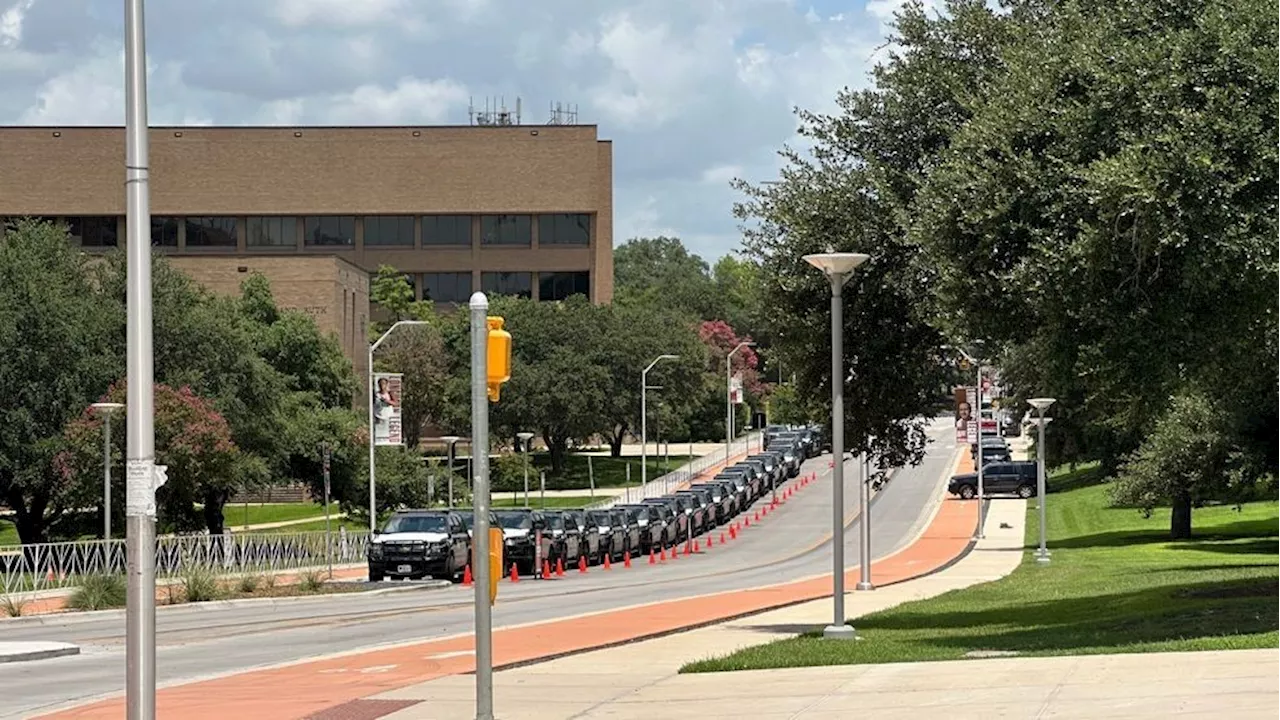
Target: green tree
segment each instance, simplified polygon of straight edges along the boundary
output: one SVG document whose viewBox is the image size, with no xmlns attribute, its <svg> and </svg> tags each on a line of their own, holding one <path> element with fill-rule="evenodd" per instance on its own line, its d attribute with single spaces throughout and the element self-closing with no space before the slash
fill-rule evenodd
<svg viewBox="0 0 1280 720">
<path fill-rule="evenodd" d="M 386 319 L 371 322 L 374 337 L 381 335 L 394 323 L 403 320 L 430 320 L 434 314 L 434 303 L 430 301 L 419 301 L 414 298 L 415 294 L 413 286 L 407 276 L 392 266 L 384 264 L 380 266 L 371 282 L 370 293 L 370 301 Z"/>
<path fill-rule="evenodd" d="M 689 253 L 678 238 L 661 236 L 654 238 L 633 238 L 614 250 L 615 303 L 622 305 L 634 304 L 680 310 L 698 319 L 723 319 L 725 312 L 723 303 L 718 296 L 706 262 L 698 255 Z"/>
<path fill-rule="evenodd" d="M 238 475 L 235 466 L 243 462 L 254 462 L 254 458 L 242 456 L 231 439 L 231 430 L 224 417 L 215 411 L 211 404 L 186 387 L 176 389 L 158 383 L 154 388 L 154 419 L 156 463 L 168 467 L 168 481 L 156 493 L 158 529 L 162 532 L 189 532 L 207 528 L 213 535 L 222 533 L 224 506 L 236 486 L 232 479 Z M 101 477 L 103 418 L 85 406 L 80 416 L 67 425 L 64 436 L 66 449 L 59 453 L 54 464 L 69 484 L 78 477 Z M 113 524 L 121 528 L 124 517 L 125 478 L 122 472 L 113 475 Z M 121 464 L 126 452 L 126 433 L 118 433 L 113 435 L 112 462 Z M 127 385 L 122 381 L 110 389 L 99 401 L 125 403 Z M 96 483 L 80 483 L 86 505 L 100 502 L 101 489 Z M 127 416 L 122 413 L 117 419 L 125 423 Z"/>
<path fill-rule="evenodd" d="M 375 360 L 375 368 L 404 374 L 401 399 L 403 433 L 406 447 L 417 448 L 424 426 L 429 423 L 439 425 L 446 421 L 448 414 L 445 404 L 449 399 L 444 391 L 449 375 L 451 364 L 437 317 L 432 316 L 431 325 L 402 327 L 381 346 Z"/>
<path fill-rule="evenodd" d="M 414 451 L 398 446 L 381 446 L 376 449 L 376 500 L 380 520 L 389 512 L 406 508 L 424 508 L 428 506 L 428 470 L 421 455 Z M 359 462 L 353 484 L 340 500 L 343 509 L 354 522 L 368 524 L 368 465 Z"/>
<path fill-rule="evenodd" d="M 53 461 L 61 449 L 62 429 L 124 372 L 120 356 L 113 351 L 124 335 L 116 336 L 93 285 L 85 256 L 69 244 L 65 226 L 30 220 L 18 220 L 8 225 L 0 244 L 0 347 L 5 348 L 0 354 L 0 497 L 13 512 L 19 536 L 24 543 L 46 542 L 50 525 L 76 503 L 75 480 L 58 471 Z"/>
</svg>

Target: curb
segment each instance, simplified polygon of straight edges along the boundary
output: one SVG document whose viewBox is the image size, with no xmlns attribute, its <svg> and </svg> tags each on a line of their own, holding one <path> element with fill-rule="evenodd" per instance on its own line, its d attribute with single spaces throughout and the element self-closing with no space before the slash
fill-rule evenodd
<svg viewBox="0 0 1280 720">
<path fill-rule="evenodd" d="M 10 642 L 0 643 L 0 664 L 31 661 L 60 657 L 76 655 L 80 654 L 80 647 L 69 643 L 39 641 L 35 642 Z"/>
<path fill-rule="evenodd" d="M 155 606 L 158 612 L 182 609 L 199 610 L 212 607 L 219 608 L 250 606 L 260 606 L 273 607 L 298 601 L 315 600 L 347 596 L 367 597 L 439 589 L 452 586 L 452 582 L 445 580 L 422 581 L 412 586 L 385 588 L 357 592 L 279 597 L 231 599 Z M 123 607 L 105 610 L 56 612 L 14 618 L 0 619 L 0 630 L 7 627 L 38 626 L 54 624 L 68 625 L 84 623 L 112 616 L 123 616 L 126 611 Z"/>
</svg>

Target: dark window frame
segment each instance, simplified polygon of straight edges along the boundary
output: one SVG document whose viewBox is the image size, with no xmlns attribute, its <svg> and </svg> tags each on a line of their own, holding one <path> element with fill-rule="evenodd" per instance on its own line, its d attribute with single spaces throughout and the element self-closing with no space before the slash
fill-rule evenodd
<svg viewBox="0 0 1280 720">
<path fill-rule="evenodd" d="M 246 247 L 271 249 L 280 248 L 289 248 L 296 249 L 298 233 L 298 218 L 294 216 L 248 216 L 246 220 Z M 278 235 L 282 242 L 255 243 L 255 224 L 268 230 L 264 235 L 270 239 L 273 235 Z"/>
<path fill-rule="evenodd" d="M 184 216 L 183 221 L 185 236 L 185 247 L 189 249 L 194 247 L 202 250 L 209 249 L 224 249 L 235 250 L 238 245 L 239 218 L 235 216 Z M 230 237 L 231 243 L 200 242 L 198 238 L 210 236 L 210 231 Z M 193 234 L 197 241 L 193 243 Z"/>
<path fill-rule="evenodd" d="M 356 215 L 309 215 L 303 217 L 304 247 L 345 248 L 355 248 L 355 227 Z M 335 239 L 338 242 L 328 241 L 322 241 L 326 238 Z"/>
<path fill-rule="evenodd" d="M 119 247 L 119 216 L 68 216 L 61 219 L 66 223 L 69 235 L 73 238 L 79 238 L 79 246 L 85 248 L 102 248 Z"/>
<path fill-rule="evenodd" d="M 591 215 L 587 213 L 556 213 L 538 215 L 539 240 L 539 246 L 546 245 L 573 247 L 589 247 L 591 240 Z M 559 239 L 573 237 L 565 242 Z"/>
<path fill-rule="evenodd" d="M 548 271 L 539 272 L 538 280 L 539 288 L 539 300 L 548 301 L 560 301 L 579 294 L 590 299 L 590 271 Z M 567 285 L 567 292 L 560 293 L 557 285 Z"/>
<path fill-rule="evenodd" d="M 153 215 L 150 219 L 150 239 L 152 247 L 170 248 L 177 249 L 179 245 L 179 238 L 180 230 L 184 222 L 183 218 L 179 216 L 157 216 Z M 171 238 L 168 236 L 171 230 Z"/>
<path fill-rule="evenodd" d="M 422 230 L 422 246 L 445 247 L 470 247 L 473 241 L 472 237 L 473 215 L 461 215 L 439 214 L 421 216 Z"/>
<path fill-rule="evenodd" d="M 532 271 L 483 271 L 481 275 L 481 288 L 483 292 L 517 297 L 532 298 Z M 510 286 L 513 282 L 517 285 L 522 277 L 528 280 L 526 288 L 511 291 Z M 487 277 L 493 279 L 492 283 L 485 282 Z"/>
<path fill-rule="evenodd" d="M 364 230 L 363 241 L 366 247 L 411 247 L 415 246 L 414 235 L 414 215 L 371 215 L 363 217 L 363 226 Z M 379 236 L 387 232 L 394 236 L 395 242 L 376 241 Z M 376 239 L 371 243 L 371 238 Z M 371 228 L 375 231 L 370 233 Z"/>
<path fill-rule="evenodd" d="M 462 303 L 467 301 L 472 293 L 473 280 L 471 271 L 464 271 L 460 272 L 430 272 L 421 274 L 422 299 L 440 303 Z M 439 282 L 447 277 L 452 282 L 453 298 L 444 297 L 450 293 L 442 292 L 446 286 Z M 436 286 L 439 297 L 433 297 L 430 289 L 433 284 Z M 465 278 L 465 291 L 458 292 L 464 278 Z M 428 278 L 435 279 L 435 283 L 431 282 Z"/>
<path fill-rule="evenodd" d="M 491 215 L 481 215 L 480 228 L 481 242 L 483 246 L 525 247 L 532 247 L 532 234 L 533 216 L 526 214 L 495 214 Z"/>
</svg>

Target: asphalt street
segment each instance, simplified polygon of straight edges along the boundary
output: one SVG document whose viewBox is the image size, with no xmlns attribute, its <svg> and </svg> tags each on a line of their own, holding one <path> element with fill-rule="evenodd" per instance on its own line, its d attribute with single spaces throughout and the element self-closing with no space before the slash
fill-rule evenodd
<svg viewBox="0 0 1280 720">
<path fill-rule="evenodd" d="M 170 607 L 157 611 L 157 682 L 165 685 L 383 645 L 470 633 L 473 628 L 471 588 L 451 587 L 381 595 L 334 595 L 268 604 Z M 561 580 L 502 582 L 493 615 L 494 627 L 523 624 L 686 597 L 761 586 L 831 572 L 831 455 L 824 455 L 806 462 L 802 473 L 817 472 L 817 481 L 729 545 L 653 567 L 638 558 L 630 570 L 617 563 L 610 572 L 594 566 L 585 576 L 572 569 Z M 0 666 L 0 718 L 24 717 L 121 691 L 124 681 L 124 613 L 118 611 L 90 616 L 67 615 L 39 624 L 6 625 L 0 620 L 0 641 L 45 640 L 81 645 L 81 655 Z M 934 422 L 930 427 L 931 442 L 921 466 L 899 468 L 871 504 L 873 557 L 889 555 L 915 539 L 941 498 L 955 447 L 948 422 Z M 847 462 L 845 473 L 845 559 L 849 566 L 858 563 L 857 463 Z"/>
</svg>

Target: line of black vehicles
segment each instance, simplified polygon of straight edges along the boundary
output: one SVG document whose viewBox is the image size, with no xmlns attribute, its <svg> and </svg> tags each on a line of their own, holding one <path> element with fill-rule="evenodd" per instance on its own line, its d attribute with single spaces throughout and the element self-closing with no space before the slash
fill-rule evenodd
<svg viewBox="0 0 1280 720">
<path fill-rule="evenodd" d="M 513 563 L 521 575 L 538 574 L 542 559 L 551 567 L 573 568 L 581 562 L 591 565 L 641 556 L 687 542 L 725 524 L 799 474 L 802 463 L 830 448 L 820 427 L 769 426 L 765 431 L 764 450 L 719 471 L 711 478 L 664 496 L 602 508 L 550 509 L 517 508 L 492 510 L 489 518 L 490 528 L 501 528 L 504 540 L 503 563 L 508 572 Z M 367 553 L 369 580 L 443 578 L 459 582 L 470 559 L 474 516 L 471 509 L 398 510 L 370 540 Z"/>
<path fill-rule="evenodd" d="M 1032 461 L 1013 461 L 1007 441 L 1002 437 L 988 435 L 981 438 L 979 443 L 970 443 L 970 455 L 977 462 L 980 451 L 983 474 L 983 495 L 998 494 L 1012 494 L 1025 499 L 1034 497 L 1037 493 L 1037 463 Z M 975 498 L 978 494 L 978 472 L 953 475 L 948 484 L 949 493 L 966 500 Z"/>
</svg>

